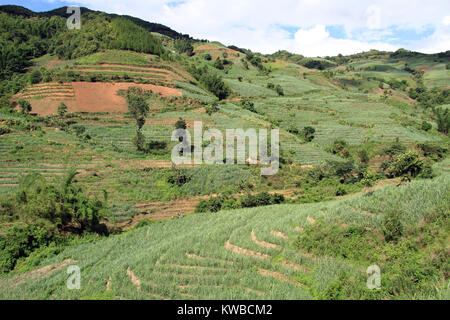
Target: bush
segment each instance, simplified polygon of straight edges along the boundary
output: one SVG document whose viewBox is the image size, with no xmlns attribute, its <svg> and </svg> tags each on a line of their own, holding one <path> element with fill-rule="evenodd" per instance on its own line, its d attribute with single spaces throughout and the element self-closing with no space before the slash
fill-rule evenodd
<svg viewBox="0 0 450 320">
<path fill-rule="evenodd" d="M 391 210 L 385 213 L 383 222 L 382 231 L 384 235 L 385 240 L 388 242 L 393 241 L 397 241 L 402 235 L 404 231 L 404 226 L 403 226 L 400 218 L 400 214 L 399 212 L 394 210 Z"/>
<path fill-rule="evenodd" d="M 15 266 L 18 259 L 28 256 L 37 248 L 64 241 L 64 237 L 71 232 L 75 233 L 96 232 L 107 233 L 104 227 L 100 227 L 100 223 L 104 206 L 102 202 L 94 198 L 88 198 L 81 186 L 74 186 L 73 181 L 77 171 L 71 170 L 66 176 L 59 187 L 48 183 L 42 175 L 35 173 L 26 175 L 21 181 L 16 195 L 8 200 L 1 203 L 0 210 L 1 215 L 6 213 L 20 218 L 22 223 L 20 227 L 15 227 L 9 231 L 5 238 L 0 238 L 0 272 L 6 272 L 12 270 Z"/>
<path fill-rule="evenodd" d="M 185 129 L 187 128 L 186 121 L 184 119 L 180 118 L 178 118 L 180 119 L 176 121 L 175 125 L 175 129 Z"/>
<path fill-rule="evenodd" d="M 447 153 L 448 153 L 448 149 L 442 147 L 437 144 L 429 143 L 420 143 L 416 145 L 422 152 L 425 157 L 429 158 L 434 161 L 439 161 L 445 158 Z"/>
<path fill-rule="evenodd" d="M 314 130 L 314 128 L 310 126 L 307 126 L 303 128 L 301 134 L 305 141 L 310 142 L 314 139 L 315 128 Z"/>
<path fill-rule="evenodd" d="M 422 123 L 421 128 L 424 131 L 428 131 L 432 129 L 432 127 L 431 123 L 428 122 L 424 120 Z"/>
<path fill-rule="evenodd" d="M 30 112 L 31 112 L 32 108 L 30 103 L 27 101 L 23 99 L 20 99 L 18 102 L 19 105 L 21 109 L 21 113 L 26 114 Z"/>
<path fill-rule="evenodd" d="M 210 106 L 207 106 L 205 107 L 206 113 L 210 116 L 214 113 L 219 111 L 218 105 L 215 103 Z"/>
<path fill-rule="evenodd" d="M 7 134 L 11 132 L 10 128 L 4 125 L 0 125 L 0 135 Z"/>
<path fill-rule="evenodd" d="M 390 168 L 391 175 L 395 177 L 406 176 L 412 177 L 416 177 L 422 170 L 424 166 L 423 161 L 419 159 L 418 155 L 410 151 L 405 153 L 398 156 Z"/>
<path fill-rule="evenodd" d="M 284 96 L 284 92 L 282 87 L 280 85 L 276 85 L 275 90 L 279 96 Z"/>
<path fill-rule="evenodd" d="M 186 38 L 180 38 L 176 40 L 175 39 L 174 46 L 175 50 L 179 53 L 186 53 L 189 55 L 191 55 L 194 49 L 192 45 L 190 40 Z"/>
<path fill-rule="evenodd" d="M 68 108 L 64 103 L 60 103 L 57 109 L 57 112 L 60 117 L 64 117 L 67 112 Z"/>
</svg>

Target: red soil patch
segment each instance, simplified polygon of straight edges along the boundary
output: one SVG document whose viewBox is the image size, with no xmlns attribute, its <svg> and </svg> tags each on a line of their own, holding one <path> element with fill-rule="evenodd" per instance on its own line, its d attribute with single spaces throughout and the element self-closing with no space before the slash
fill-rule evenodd
<svg viewBox="0 0 450 320">
<path fill-rule="evenodd" d="M 181 96 L 182 94 L 178 89 L 149 84 L 122 83 L 78 82 L 73 82 L 72 84 L 74 91 L 74 97 L 68 97 L 51 95 L 41 99 L 34 99 L 30 100 L 32 107 L 32 112 L 41 115 L 56 114 L 58 105 L 63 101 L 68 107 L 68 112 L 98 112 L 121 113 L 128 111 L 125 99 L 117 94 L 117 91 L 122 89 L 125 90 L 131 86 L 135 86 L 158 93 L 165 97 L 172 96 Z"/>
<path fill-rule="evenodd" d="M 236 246 L 227 241 L 225 244 L 225 248 L 237 254 L 249 256 L 254 257 L 260 259 L 265 259 L 270 258 L 270 256 L 262 253 L 243 248 Z"/>
<path fill-rule="evenodd" d="M 228 48 L 221 48 L 211 45 L 200 45 L 202 46 L 198 46 L 194 51 L 194 52 L 201 51 L 221 51 L 233 54 L 239 54 L 239 52 Z"/>
<path fill-rule="evenodd" d="M 262 276 L 265 277 L 271 277 L 282 281 L 295 283 L 297 285 L 301 287 L 303 286 L 307 287 L 305 285 L 301 283 L 297 280 L 293 278 L 275 271 L 267 270 L 263 269 L 259 269 L 258 273 Z"/>
<path fill-rule="evenodd" d="M 256 236 L 253 230 L 252 229 L 251 235 L 252 241 L 256 244 L 263 247 L 273 249 L 281 250 L 281 247 L 278 245 L 263 241 L 259 241 L 256 237 Z"/>
</svg>

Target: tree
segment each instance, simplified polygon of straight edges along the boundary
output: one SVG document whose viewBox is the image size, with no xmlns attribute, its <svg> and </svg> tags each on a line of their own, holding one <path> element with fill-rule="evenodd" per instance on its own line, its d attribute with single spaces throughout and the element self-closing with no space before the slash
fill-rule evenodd
<svg viewBox="0 0 450 320">
<path fill-rule="evenodd" d="M 405 153 L 398 156 L 390 168 L 391 175 L 395 177 L 406 176 L 414 178 L 421 172 L 424 167 L 423 161 L 419 158 L 417 154 L 411 151 Z"/>
<path fill-rule="evenodd" d="M 19 105 L 21 109 L 21 113 L 26 114 L 30 112 L 31 112 L 32 108 L 30 103 L 27 101 L 23 99 L 20 99 L 18 102 Z"/>
<path fill-rule="evenodd" d="M 224 68 L 222 61 L 220 58 L 217 58 L 214 63 L 213 65 L 216 69 L 223 70 Z"/>
<path fill-rule="evenodd" d="M 34 70 L 30 75 L 30 80 L 31 84 L 36 84 L 41 82 L 42 80 L 42 73 L 38 70 Z"/>
<path fill-rule="evenodd" d="M 314 138 L 315 129 L 314 128 L 310 126 L 307 126 L 302 129 L 302 135 L 305 140 L 305 141 L 309 142 L 313 140 Z"/>
<path fill-rule="evenodd" d="M 137 126 L 136 136 L 133 141 L 138 151 L 145 151 L 145 140 L 142 133 L 142 128 L 144 125 L 146 120 L 145 119 L 149 111 L 149 106 L 146 100 L 147 97 L 143 89 L 136 87 L 129 87 L 126 94 L 127 103 L 129 111 L 132 115 L 136 122 Z"/>
<path fill-rule="evenodd" d="M 192 45 L 190 40 L 186 38 L 180 38 L 176 40 L 175 39 L 174 46 L 175 50 L 179 53 L 186 53 L 189 55 L 191 55 L 194 49 Z"/>
<path fill-rule="evenodd" d="M 438 127 L 438 131 L 446 135 L 448 134 L 450 123 L 450 114 L 448 111 L 449 109 L 440 108 L 436 108 L 435 111 L 436 118 L 436 122 Z"/>
<path fill-rule="evenodd" d="M 175 124 L 175 128 L 178 129 L 186 129 L 187 127 L 185 120 L 181 118 L 179 118 Z"/>
<path fill-rule="evenodd" d="M 60 104 L 57 109 L 57 112 L 60 117 L 64 117 L 67 112 L 68 107 L 63 103 L 60 103 Z"/>
<path fill-rule="evenodd" d="M 432 129 L 432 127 L 431 123 L 427 122 L 428 121 L 423 120 L 421 127 L 422 130 L 427 131 L 428 131 Z"/>
<path fill-rule="evenodd" d="M 281 86 L 278 84 L 277 86 L 276 84 L 275 90 L 279 96 L 284 96 L 284 92 Z"/>
</svg>

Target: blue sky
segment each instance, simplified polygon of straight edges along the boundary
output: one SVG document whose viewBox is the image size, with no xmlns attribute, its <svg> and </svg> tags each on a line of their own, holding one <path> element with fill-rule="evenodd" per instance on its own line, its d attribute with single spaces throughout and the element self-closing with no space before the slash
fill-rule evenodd
<svg viewBox="0 0 450 320">
<path fill-rule="evenodd" d="M 427 1 L 415 0 L 382 0 L 374 1 L 358 0 L 280 0 L 276 1 L 246 0 L 81 0 L 74 1 L 57 0 L 27 0 L 0 1 L 0 4 L 14 4 L 21 5 L 35 11 L 46 11 L 66 5 L 77 5 L 108 12 L 136 16 L 145 20 L 164 24 L 180 32 L 189 34 L 196 38 L 220 41 L 227 45 L 232 44 L 264 53 L 270 53 L 282 49 L 308 56 L 320 56 L 355 53 L 372 49 L 387 50 L 395 50 L 402 47 L 407 49 L 430 53 L 450 50 L 450 1 L 432 0 Z"/>
</svg>

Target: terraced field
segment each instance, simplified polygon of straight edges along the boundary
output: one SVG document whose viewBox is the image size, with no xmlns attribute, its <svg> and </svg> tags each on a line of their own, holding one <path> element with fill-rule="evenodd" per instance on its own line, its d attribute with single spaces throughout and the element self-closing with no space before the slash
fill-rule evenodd
<svg viewBox="0 0 450 320">
<path fill-rule="evenodd" d="M 320 204 L 288 205 L 193 215 L 183 218 L 139 228 L 122 236 L 113 236 L 95 243 L 86 243 L 67 249 L 59 255 L 44 262 L 31 272 L 12 274 L 0 279 L 1 286 L 8 289 L 0 293 L 1 299 L 49 298 L 68 299 L 88 299 L 92 298 L 113 299 L 310 299 L 327 288 L 343 271 L 366 279 L 365 271 L 368 266 L 349 263 L 332 257 L 316 256 L 293 249 L 292 245 L 304 228 L 322 218 L 328 223 L 340 222 L 344 225 L 356 225 L 368 228 L 379 228 L 385 212 L 394 205 L 403 213 L 403 219 L 413 224 L 419 222 L 425 211 L 433 209 L 439 198 L 447 196 L 450 185 L 449 177 L 442 177 L 436 180 L 416 182 L 400 188 L 392 186 L 379 189 L 369 199 L 363 195 Z M 60 265 L 78 265 L 81 269 L 81 290 L 67 290 L 66 285 L 66 272 Z"/>
</svg>

